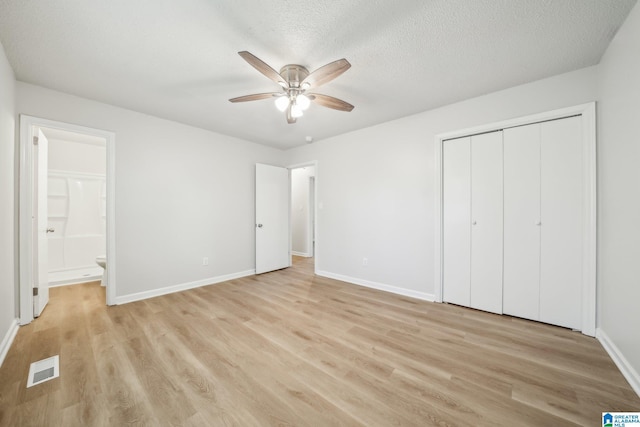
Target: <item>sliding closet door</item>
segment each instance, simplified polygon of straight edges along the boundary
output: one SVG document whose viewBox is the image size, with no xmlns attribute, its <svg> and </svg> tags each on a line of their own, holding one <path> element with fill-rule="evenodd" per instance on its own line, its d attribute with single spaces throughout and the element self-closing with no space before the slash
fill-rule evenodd
<svg viewBox="0 0 640 427">
<path fill-rule="evenodd" d="M 502 240 L 503 224 L 503 168 L 502 164 L 503 152 L 502 131 L 471 136 L 471 218 L 472 222 L 471 241 L 471 286 L 470 307 L 496 313 L 502 313 L 502 292 L 503 244 Z"/>
<path fill-rule="evenodd" d="M 541 231 L 540 321 L 581 330 L 582 300 L 582 209 L 583 182 L 582 133 L 581 116 L 541 123 Z"/>
<path fill-rule="evenodd" d="M 540 196 L 540 124 L 504 129 L 504 274 L 503 313 L 534 320 L 539 320 L 540 257 L 540 231 L 541 227 Z"/>
<path fill-rule="evenodd" d="M 443 142 L 443 282 L 443 301 L 466 306 L 470 306 L 470 296 L 471 232 L 470 228 L 471 198 L 471 159 L 470 138 L 466 137 Z"/>
</svg>

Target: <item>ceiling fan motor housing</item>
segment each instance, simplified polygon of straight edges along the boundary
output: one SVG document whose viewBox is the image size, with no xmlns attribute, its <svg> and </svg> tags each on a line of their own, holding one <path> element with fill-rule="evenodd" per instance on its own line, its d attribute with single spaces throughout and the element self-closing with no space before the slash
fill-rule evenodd
<svg viewBox="0 0 640 427">
<path fill-rule="evenodd" d="M 290 88 L 299 88 L 302 81 L 309 75 L 309 71 L 304 67 L 300 65 L 296 64 L 290 64 L 283 66 L 280 70 L 280 76 L 288 83 Z"/>
</svg>

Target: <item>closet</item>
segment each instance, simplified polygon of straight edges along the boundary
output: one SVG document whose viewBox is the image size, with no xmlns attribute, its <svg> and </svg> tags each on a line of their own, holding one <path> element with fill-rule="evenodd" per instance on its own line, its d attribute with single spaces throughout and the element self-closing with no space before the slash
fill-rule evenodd
<svg viewBox="0 0 640 427">
<path fill-rule="evenodd" d="M 503 313 L 580 330 L 581 325 L 582 253 L 582 141 L 580 116 L 544 122 L 504 130 L 504 262 Z"/>
<path fill-rule="evenodd" d="M 502 132 L 494 132 L 447 141 L 444 146 L 443 160 L 444 166 L 444 203 L 443 207 L 444 229 L 444 259 L 446 283 L 444 290 L 445 301 L 474 308 L 498 313 L 502 313 L 502 232 L 503 226 L 502 215 L 503 211 L 502 168 Z"/>
<path fill-rule="evenodd" d="M 489 132 L 442 140 L 441 153 L 442 174 L 441 201 L 442 301 L 496 313 L 502 313 L 576 329 L 582 329 L 584 267 L 588 261 L 585 257 L 585 208 L 589 201 L 585 191 L 583 117 L 574 116 L 507 127 Z"/>
</svg>

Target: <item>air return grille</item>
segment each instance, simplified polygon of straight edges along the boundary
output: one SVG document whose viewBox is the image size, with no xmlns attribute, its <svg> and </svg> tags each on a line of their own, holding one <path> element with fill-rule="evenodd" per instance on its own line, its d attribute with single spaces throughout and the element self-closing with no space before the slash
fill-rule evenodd
<svg viewBox="0 0 640 427">
<path fill-rule="evenodd" d="M 55 356 L 35 362 L 30 365 L 29 375 L 27 384 L 27 388 L 58 377 L 59 375 L 59 356 L 55 354 Z"/>
</svg>

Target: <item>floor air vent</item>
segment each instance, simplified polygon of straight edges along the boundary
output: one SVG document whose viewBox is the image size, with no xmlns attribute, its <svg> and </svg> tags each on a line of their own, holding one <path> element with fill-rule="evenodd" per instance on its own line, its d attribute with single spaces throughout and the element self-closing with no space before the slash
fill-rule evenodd
<svg viewBox="0 0 640 427">
<path fill-rule="evenodd" d="M 35 362 L 30 365 L 27 387 L 28 388 L 46 381 L 59 377 L 59 356 L 58 355 Z"/>
</svg>

